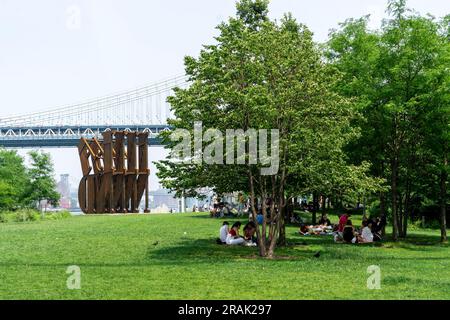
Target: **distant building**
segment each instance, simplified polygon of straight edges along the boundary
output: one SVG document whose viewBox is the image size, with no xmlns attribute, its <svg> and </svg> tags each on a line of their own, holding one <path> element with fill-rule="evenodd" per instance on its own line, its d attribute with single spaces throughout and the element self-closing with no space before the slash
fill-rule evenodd
<svg viewBox="0 0 450 320">
<path fill-rule="evenodd" d="M 60 195 L 60 199 L 59 204 L 60 207 L 66 209 L 70 209 L 71 207 L 71 194 L 70 189 L 69 174 L 61 174 L 60 176 L 60 180 L 57 184 L 57 190 Z"/>
<path fill-rule="evenodd" d="M 178 204 L 179 199 L 175 198 L 173 193 L 172 195 L 169 190 L 165 189 L 160 189 L 153 191 L 149 191 L 150 205 L 151 212 L 162 212 L 166 210 L 165 212 L 178 212 L 179 208 L 179 202 Z"/>
</svg>

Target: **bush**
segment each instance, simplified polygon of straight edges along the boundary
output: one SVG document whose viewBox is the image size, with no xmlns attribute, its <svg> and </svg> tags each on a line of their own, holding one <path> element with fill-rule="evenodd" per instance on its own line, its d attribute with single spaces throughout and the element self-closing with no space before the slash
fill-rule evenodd
<svg viewBox="0 0 450 320">
<path fill-rule="evenodd" d="M 36 210 L 28 209 L 23 209 L 16 211 L 14 214 L 14 220 L 17 222 L 21 222 L 36 221 L 40 219 L 40 215 L 39 214 Z"/>
<path fill-rule="evenodd" d="M 9 219 L 8 214 L 6 213 L 0 213 L 0 223 L 7 223 Z"/>
<path fill-rule="evenodd" d="M 54 212 L 40 213 L 39 211 L 32 209 L 22 209 L 15 211 L 10 211 L 0 212 L 0 223 L 6 223 L 11 221 L 18 222 L 27 222 L 43 220 L 58 220 L 67 218 L 71 217 L 70 212 L 66 210 Z"/>
<path fill-rule="evenodd" d="M 380 207 L 380 201 L 377 199 L 373 201 L 367 206 L 367 212 L 370 217 L 377 217 L 379 216 L 381 212 Z"/>
<path fill-rule="evenodd" d="M 46 213 L 44 219 L 47 220 L 58 220 L 67 218 L 71 217 L 71 215 L 69 211 L 65 210 L 61 211 L 49 213 Z"/>
<path fill-rule="evenodd" d="M 440 229 L 440 223 L 438 220 L 434 219 L 425 219 L 425 225 L 423 226 L 422 220 L 415 220 L 412 224 L 411 222 L 410 229 L 412 230 L 429 229 Z"/>
</svg>

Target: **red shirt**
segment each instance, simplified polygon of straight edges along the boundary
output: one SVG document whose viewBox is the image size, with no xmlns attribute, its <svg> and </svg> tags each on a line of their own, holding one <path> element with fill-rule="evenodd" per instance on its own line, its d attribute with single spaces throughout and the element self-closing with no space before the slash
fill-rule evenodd
<svg viewBox="0 0 450 320">
<path fill-rule="evenodd" d="M 349 217 L 345 214 L 341 216 L 339 220 L 338 230 L 339 232 L 343 232 L 343 230 L 347 222 L 348 218 Z"/>
<path fill-rule="evenodd" d="M 234 237 L 238 235 L 237 234 L 236 231 L 232 228 L 229 232 L 230 235 Z"/>
</svg>

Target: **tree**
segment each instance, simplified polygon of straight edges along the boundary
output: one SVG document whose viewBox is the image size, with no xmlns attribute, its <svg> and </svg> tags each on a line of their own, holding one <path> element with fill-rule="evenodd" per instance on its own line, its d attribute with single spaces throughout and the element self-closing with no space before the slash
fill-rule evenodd
<svg viewBox="0 0 450 320">
<path fill-rule="evenodd" d="M 0 209 L 10 210 L 25 206 L 25 192 L 26 188 L 29 184 L 29 180 L 27 176 L 26 168 L 23 162 L 23 158 L 18 155 L 16 151 L 12 151 L 0 149 Z"/>
<path fill-rule="evenodd" d="M 443 132 L 434 126 L 433 117 L 447 131 L 449 119 L 444 117 L 443 108 L 437 106 L 445 106 L 445 93 L 448 97 L 448 85 L 443 74 L 448 73 L 448 61 L 444 57 L 448 55 L 448 37 L 446 42 L 440 31 L 439 23 L 432 17 L 423 17 L 408 10 L 404 0 L 389 1 L 388 8 L 390 19 L 385 20 L 381 30 L 371 31 L 367 28 L 368 16 L 358 20 L 349 20 L 333 33 L 328 44 L 328 58 L 344 75 L 345 81 L 336 88 L 339 93 L 356 100 L 363 117 L 358 124 L 362 129 L 362 135 L 351 148 L 357 151 L 352 153 L 355 163 L 371 159 L 374 164 L 372 174 L 390 180 L 390 199 L 385 198 L 384 193 L 380 193 L 380 201 L 383 213 L 385 204 L 390 202 L 390 209 L 394 240 L 407 235 L 408 220 L 414 208 L 415 199 L 424 198 L 428 186 L 424 185 L 424 177 L 433 171 L 423 171 L 430 163 L 431 146 L 438 132 Z M 441 180 L 447 180 L 445 172 L 441 170 Z M 440 159 L 444 159 L 445 152 L 440 148 Z M 443 146 L 448 145 L 448 140 L 440 140 Z M 442 196 L 447 192 L 441 191 Z M 444 160 L 442 167 L 446 166 Z"/>
<path fill-rule="evenodd" d="M 450 168 L 448 163 L 450 148 L 450 133 L 449 129 L 450 119 L 450 70 L 448 66 L 450 65 L 450 14 L 442 19 L 440 26 L 438 59 L 434 68 L 427 73 L 427 85 L 429 92 L 421 97 L 420 103 L 427 107 L 428 112 L 424 118 L 424 124 L 421 128 L 420 133 L 423 137 L 424 143 L 423 149 L 428 161 L 428 168 L 433 179 L 427 179 L 425 184 L 428 190 L 435 190 L 434 195 L 438 194 L 437 198 L 431 194 L 427 196 L 439 204 L 440 210 L 440 216 L 441 242 L 447 242 L 446 221 L 448 197 L 448 176 Z M 437 183 L 438 188 L 434 187 Z"/>
<path fill-rule="evenodd" d="M 56 190 L 56 183 L 54 179 L 54 171 L 53 164 L 51 160 L 50 154 L 43 152 L 32 151 L 28 153 L 31 158 L 31 166 L 29 170 L 30 183 L 28 189 L 28 202 L 37 204 L 40 207 L 41 200 L 46 200 L 56 206 L 60 198 L 59 194 Z"/>
<path fill-rule="evenodd" d="M 237 18 L 232 18 L 218 26 L 220 34 L 216 39 L 217 44 L 205 46 L 198 58 L 186 57 L 185 64 L 191 83 L 189 89 L 175 89 L 175 95 L 169 98 L 176 119 L 168 121 L 174 128 L 185 130 L 178 138 L 189 141 L 190 156 L 183 157 L 186 161 L 165 160 L 158 164 L 163 185 L 179 193 L 189 190 L 192 195 L 199 187 L 212 187 L 222 191 L 247 191 L 250 195 L 253 218 L 256 222 L 257 202 L 262 204 L 261 208 L 264 218 L 261 228 L 257 227 L 260 255 L 272 259 L 278 241 L 284 242 L 284 215 L 287 199 L 300 190 L 315 191 L 326 178 L 336 180 L 340 177 L 358 171 L 362 180 L 366 178 L 358 166 L 348 167 L 343 149 L 349 140 L 357 136 L 359 130 L 350 125 L 356 110 L 350 107 L 351 101 L 335 93 L 332 89 L 340 79 L 336 69 L 324 63 L 320 51 L 307 27 L 297 22 L 288 14 L 279 23 L 267 19 L 267 1 L 254 1 L 244 0 L 237 3 Z M 249 154 L 251 135 L 246 135 L 245 153 L 237 155 L 245 162 L 225 162 L 220 157 L 213 163 L 202 162 L 201 157 L 210 149 L 209 145 L 198 150 L 190 143 L 195 134 L 195 122 L 201 122 L 204 128 L 215 129 L 224 132 L 231 129 L 240 129 L 244 132 L 262 129 L 276 130 L 278 136 L 268 142 L 271 156 L 278 156 L 278 170 L 267 175 L 263 173 L 264 162 L 250 163 Z M 178 152 L 178 142 L 171 133 L 166 133 L 163 138 L 172 155 Z M 231 154 L 233 159 L 238 151 L 237 144 L 232 143 L 232 149 L 226 148 L 225 158 Z M 218 153 L 222 151 L 225 141 L 220 140 L 215 149 Z M 201 133 L 208 134 L 206 129 Z M 290 185 L 289 181 L 297 181 Z"/>
</svg>

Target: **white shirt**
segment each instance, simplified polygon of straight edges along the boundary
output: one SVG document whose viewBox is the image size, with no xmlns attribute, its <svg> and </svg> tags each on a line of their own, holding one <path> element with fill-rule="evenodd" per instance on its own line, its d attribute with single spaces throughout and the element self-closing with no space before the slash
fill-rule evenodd
<svg viewBox="0 0 450 320">
<path fill-rule="evenodd" d="M 225 243 L 227 238 L 228 232 L 228 225 L 223 225 L 220 229 L 219 235 L 220 239 L 223 243 Z"/>
<path fill-rule="evenodd" d="M 362 233 L 361 236 L 364 240 L 366 242 L 373 242 L 373 235 L 370 229 L 371 228 L 365 227 L 362 229 Z"/>
</svg>

